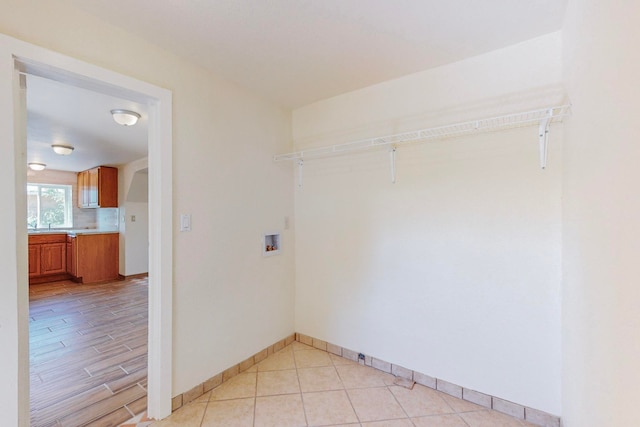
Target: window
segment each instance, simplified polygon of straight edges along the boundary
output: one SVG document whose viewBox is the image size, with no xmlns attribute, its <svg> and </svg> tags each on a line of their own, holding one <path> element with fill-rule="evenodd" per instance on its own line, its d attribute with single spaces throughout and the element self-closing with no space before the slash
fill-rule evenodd
<svg viewBox="0 0 640 427">
<path fill-rule="evenodd" d="M 73 226 L 72 213 L 72 185 L 66 185 L 34 184 L 30 182 L 27 186 L 28 214 L 27 222 L 29 228 L 70 228 Z"/>
</svg>

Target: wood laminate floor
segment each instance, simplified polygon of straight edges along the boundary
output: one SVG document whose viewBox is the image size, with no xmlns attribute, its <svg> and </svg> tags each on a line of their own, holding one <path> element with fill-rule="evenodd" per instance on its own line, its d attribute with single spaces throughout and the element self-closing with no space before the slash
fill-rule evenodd
<svg viewBox="0 0 640 427">
<path fill-rule="evenodd" d="M 138 277 L 109 283 L 84 285 L 67 281 L 30 285 L 30 346 L 31 426 L 39 427 L 115 426 L 146 410 L 148 305 L 148 279 Z"/>
</svg>

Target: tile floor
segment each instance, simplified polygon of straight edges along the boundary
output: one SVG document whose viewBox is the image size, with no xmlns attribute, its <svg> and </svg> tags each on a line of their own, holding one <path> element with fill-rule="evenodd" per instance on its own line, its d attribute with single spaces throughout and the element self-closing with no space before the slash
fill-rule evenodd
<svg viewBox="0 0 640 427">
<path fill-rule="evenodd" d="M 521 427 L 534 425 L 417 384 L 410 390 L 394 384 L 394 376 L 294 341 L 294 343 L 176 411 L 167 419 L 149 424 L 154 427 L 267 427 L 328 426 L 396 427 Z"/>
</svg>

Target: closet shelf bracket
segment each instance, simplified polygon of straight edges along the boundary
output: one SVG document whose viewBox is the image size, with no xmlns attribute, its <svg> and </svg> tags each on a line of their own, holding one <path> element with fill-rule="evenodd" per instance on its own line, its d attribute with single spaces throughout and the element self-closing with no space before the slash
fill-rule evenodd
<svg viewBox="0 0 640 427">
<path fill-rule="evenodd" d="M 547 116 L 540 120 L 539 127 L 539 143 L 540 165 L 542 169 L 546 169 L 548 150 L 548 146 L 549 134 L 551 122 L 553 118 L 553 111 L 554 110 L 550 109 Z"/>
<path fill-rule="evenodd" d="M 396 145 L 392 145 L 389 150 L 390 160 L 390 165 L 391 183 L 395 184 L 396 180 Z"/>
</svg>

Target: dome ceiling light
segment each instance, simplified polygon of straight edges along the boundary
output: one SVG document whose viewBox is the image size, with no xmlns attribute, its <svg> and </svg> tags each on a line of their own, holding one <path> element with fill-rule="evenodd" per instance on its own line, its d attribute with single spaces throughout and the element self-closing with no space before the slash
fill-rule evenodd
<svg viewBox="0 0 640 427">
<path fill-rule="evenodd" d="M 73 146 L 61 144 L 53 144 L 51 146 L 54 152 L 59 155 L 63 155 L 64 156 L 69 155 L 73 152 L 74 148 Z"/>
<path fill-rule="evenodd" d="M 110 111 L 115 122 L 123 126 L 132 126 L 136 124 L 141 115 L 133 111 L 121 109 L 115 109 Z"/>
<path fill-rule="evenodd" d="M 27 164 L 29 165 L 28 166 L 31 170 L 36 171 L 41 171 L 45 169 L 46 168 L 46 164 L 42 163 L 32 162 Z"/>
</svg>

